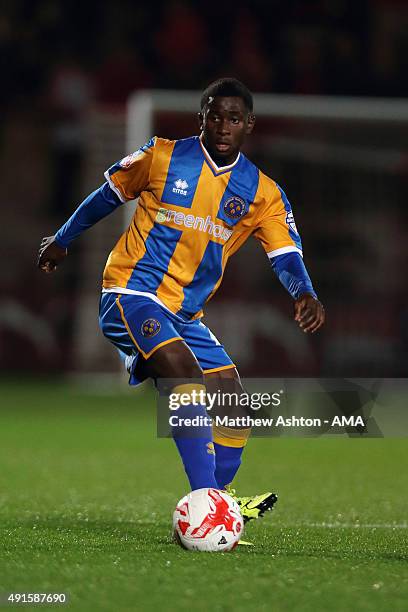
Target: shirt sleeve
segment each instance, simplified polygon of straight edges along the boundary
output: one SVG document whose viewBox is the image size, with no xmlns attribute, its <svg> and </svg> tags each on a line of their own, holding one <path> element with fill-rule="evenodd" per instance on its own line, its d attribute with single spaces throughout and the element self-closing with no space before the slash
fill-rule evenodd
<svg viewBox="0 0 408 612">
<path fill-rule="evenodd" d="M 101 187 L 90 194 L 74 212 L 71 216 L 55 235 L 55 239 L 58 245 L 66 249 L 73 240 L 79 236 L 82 232 L 91 227 L 100 220 L 111 213 L 122 204 L 117 195 L 111 189 L 106 181 Z"/>
<path fill-rule="evenodd" d="M 105 173 L 105 177 L 111 188 L 123 203 L 124 202 L 137 198 L 143 190 L 148 189 L 150 180 L 150 174 L 153 157 L 157 139 L 154 136 L 150 141 L 136 151 L 132 153 L 110 167 Z"/>
<path fill-rule="evenodd" d="M 270 259 L 276 256 L 292 252 L 298 253 L 303 257 L 301 239 L 296 226 L 291 206 L 284 192 L 279 185 L 269 179 L 263 187 L 262 196 L 264 200 L 264 205 L 259 219 L 258 219 L 254 233 L 255 237 L 259 240 Z"/>
<path fill-rule="evenodd" d="M 317 299 L 317 295 L 313 287 L 312 283 L 301 256 L 296 252 L 291 252 L 284 254 L 275 256 L 270 259 L 272 268 L 282 284 L 295 300 L 303 294 L 308 293 Z"/>
</svg>

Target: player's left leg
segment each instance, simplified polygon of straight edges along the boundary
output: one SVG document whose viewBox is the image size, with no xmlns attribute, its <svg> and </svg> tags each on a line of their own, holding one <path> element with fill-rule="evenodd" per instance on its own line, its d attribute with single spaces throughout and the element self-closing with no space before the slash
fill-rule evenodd
<svg viewBox="0 0 408 612">
<path fill-rule="evenodd" d="M 230 486 L 241 464 L 244 449 L 250 434 L 250 428 L 240 427 L 230 427 L 215 425 L 213 429 L 213 439 L 216 456 L 216 465 L 215 476 L 219 487 L 227 490 L 238 502 L 245 522 L 262 517 L 265 512 L 272 509 L 277 499 L 277 494 L 270 492 L 263 493 L 258 495 L 242 497 L 235 495 L 235 490 Z M 205 373 L 204 377 L 207 393 L 219 393 L 220 399 L 224 393 L 226 398 L 238 398 L 244 391 L 237 370 L 233 368 L 223 369 L 215 372 Z M 231 417 L 245 416 L 240 408 L 238 399 L 236 403 L 228 401 L 228 406 L 219 406 L 220 415 L 227 414 Z"/>
<path fill-rule="evenodd" d="M 216 479 L 221 489 L 231 484 L 241 464 L 244 449 L 250 434 L 250 428 L 242 427 L 231 427 L 213 424 L 213 439 L 216 456 Z M 232 367 L 211 372 L 204 372 L 204 381 L 208 394 L 220 398 L 213 410 L 217 413 L 218 421 L 222 421 L 222 417 L 235 418 L 246 415 L 240 413 L 238 401 L 240 396 L 244 391 L 236 368 Z M 228 403 L 222 399 L 229 398 Z M 211 416 L 215 417 L 214 411 Z"/>
<path fill-rule="evenodd" d="M 226 352 L 223 346 L 206 326 L 201 321 L 196 321 L 183 328 L 183 338 L 196 357 L 203 371 L 207 394 L 214 393 L 213 397 L 223 394 L 230 394 L 233 398 L 238 397 L 244 392 L 239 376 L 234 364 Z M 217 425 L 213 430 L 216 468 L 215 475 L 219 488 L 225 488 L 231 483 L 240 466 L 243 452 L 251 430 L 245 427 L 229 427 Z M 276 495 L 270 492 L 250 497 L 237 497 L 229 487 L 229 492 L 234 495 L 241 507 L 241 511 L 245 521 L 262 516 L 265 511 L 272 508 L 277 499 Z M 247 416 L 246 410 L 238 401 L 229 405 L 224 401 L 224 406 L 215 404 L 211 412 L 214 421 L 216 411 L 221 416 L 227 415 L 231 417 Z"/>
</svg>

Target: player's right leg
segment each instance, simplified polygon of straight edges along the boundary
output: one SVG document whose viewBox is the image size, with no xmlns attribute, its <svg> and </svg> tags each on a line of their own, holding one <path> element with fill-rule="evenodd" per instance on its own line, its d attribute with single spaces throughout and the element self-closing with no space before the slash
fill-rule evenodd
<svg viewBox="0 0 408 612">
<path fill-rule="evenodd" d="M 241 458 L 248 439 L 251 433 L 250 429 L 239 425 L 239 418 L 248 415 L 246 403 L 238 401 L 240 397 L 245 394 L 237 369 L 223 347 L 211 331 L 201 322 L 197 322 L 184 328 L 183 335 L 187 343 L 197 358 L 204 373 L 204 379 L 207 392 L 214 398 L 220 398 L 221 401 L 213 405 L 211 415 L 216 421 L 213 426 L 213 437 L 216 465 L 215 475 L 219 488 L 227 490 L 239 503 L 245 522 L 253 519 L 262 517 L 265 512 L 272 509 L 277 500 L 277 494 L 270 492 L 244 497 L 235 495 L 235 491 L 229 487 L 235 476 L 241 464 Z M 228 426 L 221 424 L 225 416 L 237 424 Z"/>
<path fill-rule="evenodd" d="M 206 412 L 204 379 L 202 371 L 194 355 L 184 341 L 178 341 L 163 346 L 147 359 L 144 366 L 150 377 L 155 379 L 160 392 L 161 382 L 165 385 L 167 393 L 174 399 L 178 397 L 192 395 L 193 390 L 197 393 L 187 405 L 181 405 L 171 416 L 178 422 L 172 428 L 172 434 L 181 457 L 192 490 L 206 487 L 219 488 L 215 476 L 215 458 L 211 422 Z M 184 419 L 190 420 L 198 417 L 202 424 L 193 427 L 183 424 Z M 196 399 L 201 391 L 202 401 L 197 403 Z"/>
<path fill-rule="evenodd" d="M 175 326 L 174 317 L 168 315 L 167 311 L 148 298 L 130 295 L 104 294 L 101 299 L 100 324 L 104 334 L 119 350 L 128 355 L 135 354 L 135 362 L 132 368 L 132 381 L 139 381 L 149 376 L 156 380 L 165 379 L 168 386 L 168 392 L 179 396 L 196 391 L 195 398 L 205 393 L 202 369 L 190 348 L 186 345 Z M 207 487 L 219 488 L 215 478 L 215 457 L 210 423 L 206 424 L 206 415 L 205 400 L 201 403 L 192 402 L 186 406 L 182 406 L 177 410 L 178 426 L 174 426 L 172 430 L 173 436 L 183 462 L 192 490 Z M 192 428 L 183 424 L 183 419 L 198 417 L 202 425 Z"/>
<path fill-rule="evenodd" d="M 216 470 L 215 475 L 220 488 L 224 488 L 238 502 L 245 523 L 251 520 L 260 518 L 268 511 L 272 509 L 277 500 L 277 494 L 270 492 L 244 497 L 236 495 L 235 489 L 231 489 L 231 484 L 241 464 L 241 457 L 250 434 L 250 429 L 238 426 L 228 427 L 222 425 L 213 427 L 213 438 L 216 455 Z M 237 396 L 237 403 L 226 406 L 220 406 L 222 416 L 227 415 L 232 418 L 246 415 L 246 409 L 240 408 L 238 398 L 244 392 L 238 372 L 235 367 L 206 373 L 204 377 L 207 391 L 219 391 L 227 397 Z"/>
</svg>

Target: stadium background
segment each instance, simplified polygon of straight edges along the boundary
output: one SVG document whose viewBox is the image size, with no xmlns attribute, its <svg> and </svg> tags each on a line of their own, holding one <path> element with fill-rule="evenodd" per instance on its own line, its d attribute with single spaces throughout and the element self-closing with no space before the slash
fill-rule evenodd
<svg viewBox="0 0 408 612">
<path fill-rule="evenodd" d="M 406 65 L 408 12 L 406 3 L 399 0 L 290 2 L 221 3 L 216 7 L 179 1 L 155 3 L 154 11 L 144 3 L 99 3 L 98 11 L 86 3 L 78 16 L 76 2 L 43 1 L 6 3 L 0 18 L 0 46 L 4 64 L 2 69 L 1 208 L 1 238 L 3 261 L 0 307 L 0 366 L 4 371 L 44 373 L 79 372 L 114 372 L 118 366 L 114 352 L 98 335 L 96 316 L 100 279 L 105 257 L 121 232 L 124 220 L 119 212 L 86 234 L 72 246 L 68 260 L 55 276 L 44 276 L 35 269 L 36 252 L 41 236 L 53 233 L 87 193 L 103 182 L 102 170 L 126 153 L 126 104 L 130 94 L 148 88 L 197 91 L 197 108 L 201 89 L 219 75 L 236 75 L 256 93 L 359 97 L 371 104 L 374 98 L 402 98 L 407 95 Z M 312 340 L 293 333 L 290 300 L 275 279 L 260 248 L 254 243 L 232 259 L 222 288 L 207 309 L 207 322 L 225 343 L 245 376 L 404 376 L 408 351 L 407 290 L 401 276 L 407 264 L 407 219 L 404 197 L 407 173 L 407 121 L 393 120 L 391 107 L 386 120 L 312 121 L 260 117 L 258 129 L 246 148 L 250 156 L 287 190 L 303 238 L 306 263 L 328 314 L 326 327 Z M 156 131 L 167 137 L 185 136 L 196 130 L 194 116 L 172 114 L 159 117 Z"/>
<path fill-rule="evenodd" d="M 67 0 L 9 0 L 0 9 L 1 88 L 0 236 L 2 257 L 0 301 L 0 605 L 9 591 L 67 592 L 71 610 L 227 610 L 303 611 L 317 610 L 406 611 L 408 598 L 406 438 L 350 439 L 346 436 L 251 438 L 236 484 L 243 495 L 269 490 L 277 491 L 280 499 L 272 515 L 248 525 L 246 536 L 256 547 L 240 547 L 233 555 L 189 555 L 171 543 L 170 513 L 188 484 L 171 440 L 156 438 L 155 395 L 149 385 L 138 391 L 128 388 L 114 351 L 98 332 L 97 311 L 101 273 L 107 254 L 124 225 L 124 209 L 98 224 L 73 244 L 68 258 L 56 274 L 47 276 L 36 269 L 36 254 L 42 236 L 53 234 L 85 195 L 102 183 L 102 170 L 127 153 L 126 105 L 130 94 L 152 88 L 167 92 L 192 91 L 198 105 L 201 88 L 220 75 L 235 75 L 280 108 L 281 115 L 261 115 L 247 153 L 285 187 L 301 229 L 307 265 L 327 311 L 326 327 L 313 338 L 305 338 L 291 321 L 291 300 L 274 277 L 260 246 L 253 241 L 231 260 L 223 286 L 207 309 L 206 321 L 221 339 L 245 376 L 406 376 L 408 345 L 406 188 L 408 9 L 405 0 L 301 0 L 204 3 L 175 1 L 78 3 Z M 195 131 L 195 118 L 188 112 L 157 112 L 152 123 L 160 136 L 179 137 Z M 406 400 L 395 383 L 393 403 L 405 410 Z M 306 111 L 300 116 L 292 113 L 288 94 Z M 335 104 L 336 118 L 326 116 Z"/>
</svg>

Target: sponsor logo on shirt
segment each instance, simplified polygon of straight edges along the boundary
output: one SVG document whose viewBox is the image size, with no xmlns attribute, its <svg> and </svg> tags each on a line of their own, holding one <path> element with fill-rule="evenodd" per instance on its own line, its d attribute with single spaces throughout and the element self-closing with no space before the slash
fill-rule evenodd
<svg viewBox="0 0 408 612">
<path fill-rule="evenodd" d="M 227 228 L 222 225 L 216 224 L 213 222 L 210 215 L 205 218 L 164 208 L 159 208 L 155 221 L 159 223 L 173 222 L 175 225 L 184 226 L 184 227 L 207 233 L 216 238 L 226 241 L 231 237 L 233 230 Z"/>
</svg>

